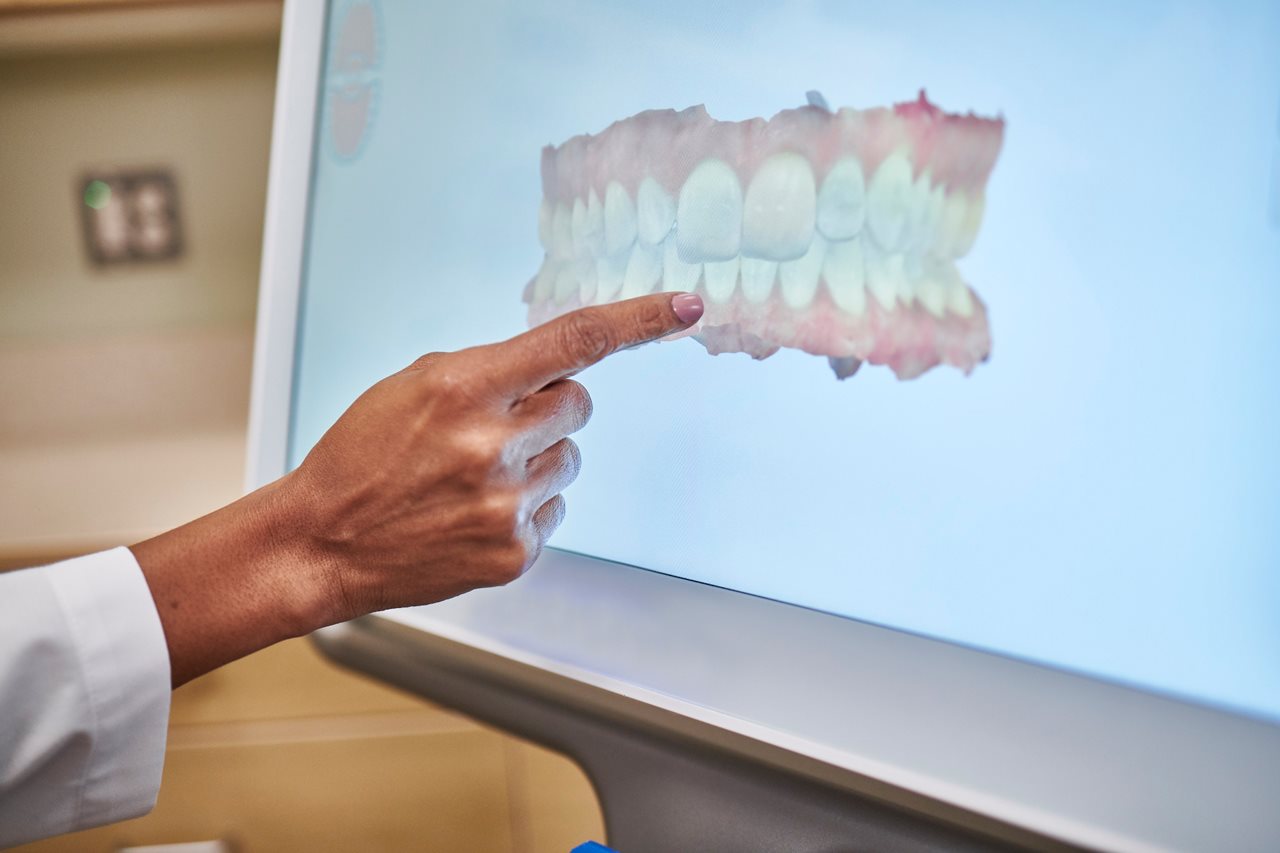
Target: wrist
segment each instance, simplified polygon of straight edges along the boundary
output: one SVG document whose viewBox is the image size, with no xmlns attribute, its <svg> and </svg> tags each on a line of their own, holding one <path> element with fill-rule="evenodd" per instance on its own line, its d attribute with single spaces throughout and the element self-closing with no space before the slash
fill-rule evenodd
<svg viewBox="0 0 1280 853">
<path fill-rule="evenodd" d="M 278 603 L 278 617 L 289 636 L 302 636 L 316 629 L 356 616 L 340 583 L 341 573 L 337 561 L 323 546 L 317 528 L 319 522 L 297 478 L 295 471 L 241 499 L 249 503 L 246 509 L 251 519 L 249 537 L 255 551 L 261 555 L 258 582 L 262 584 L 265 597 Z"/>
<path fill-rule="evenodd" d="M 198 520 L 131 547 L 151 591 L 168 643 L 174 687 L 227 662 L 288 638 L 304 635 L 345 615 L 332 589 L 332 571 L 315 555 L 306 505 L 296 499 L 288 476 Z"/>
</svg>

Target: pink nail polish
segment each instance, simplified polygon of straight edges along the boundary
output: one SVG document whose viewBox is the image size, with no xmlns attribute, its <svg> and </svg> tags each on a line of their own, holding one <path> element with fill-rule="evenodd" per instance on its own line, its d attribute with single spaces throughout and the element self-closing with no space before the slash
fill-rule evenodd
<svg viewBox="0 0 1280 853">
<path fill-rule="evenodd" d="M 671 304 L 676 316 L 684 323 L 690 325 L 697 322 L 702 316 L 704 312 L 703 300 L 697 294 L 683 293 L 673 297 Z"/>
</svg>

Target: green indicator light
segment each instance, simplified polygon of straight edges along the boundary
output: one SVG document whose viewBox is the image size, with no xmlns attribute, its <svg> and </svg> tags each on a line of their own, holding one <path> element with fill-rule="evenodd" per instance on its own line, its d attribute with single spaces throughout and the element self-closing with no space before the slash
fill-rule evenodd
<svg viewBox="0 0 1280 853">
<path fill-rule="evenodd" d="M 111 188 L 106 182 L 99 180 L 92 180 L 86 187 L 84 193 L 84 201 L 87 206 L 96 210 L 102 210 L 110 201 L 112 193 Z"/>
</svg>

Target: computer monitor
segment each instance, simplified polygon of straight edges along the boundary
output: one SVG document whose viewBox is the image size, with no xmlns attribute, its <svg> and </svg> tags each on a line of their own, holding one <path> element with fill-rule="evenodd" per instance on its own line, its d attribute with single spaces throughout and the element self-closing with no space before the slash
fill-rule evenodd
<svg viewBox="0 0 1280 853">
<path fill-rule="evenodd" d="M 620 353 L 581 376 L 596 401 L 565 523 L 530 574 L 508 587 L 375 617 L 382 625 L 485 652 L 467 665 L 505 659 L 821 765 L 830 778 L 858 779 L 1059 841 L 1107 848 L 1255 848 L 1280 842 L 1280 661 L 1280 271 L 1280 8 L 1264 2 L 1009 7 L 992 3 L 430 3 L 336 0 L 287 4 L 274 134 L 251 430 L 250 484 L 263 484 L 293 467 L 360 391 L 424 353 L 498 340 L 572 308 L 664 288 L 702 292 L 709 310 L 697 336 Z"/>
</svg>

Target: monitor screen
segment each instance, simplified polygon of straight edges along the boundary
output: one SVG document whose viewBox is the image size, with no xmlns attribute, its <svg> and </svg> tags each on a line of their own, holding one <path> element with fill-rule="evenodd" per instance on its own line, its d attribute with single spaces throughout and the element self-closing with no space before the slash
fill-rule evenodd
<svg viewBox="0 0 1280 853">
<path fill-rule="evenodd" d="M 555 547 L 1279 720 L 1280 713 L 1280 340 L 1280 108 L 1280 9 L 1271 3 L 1155 3 L 1014 7 L 990 3 L 400 3 L 332 2 L 321 75 L 290 427 L 291 468 L 364 388 L 423 354 L 502 339 L 575 306 L 661 289 L 697 289 L 709 307 L 700 335 L 623 352 L 582 374 L 596 404 L 592 423 L 576 437 L 585 461 Z"/>
</svg>

